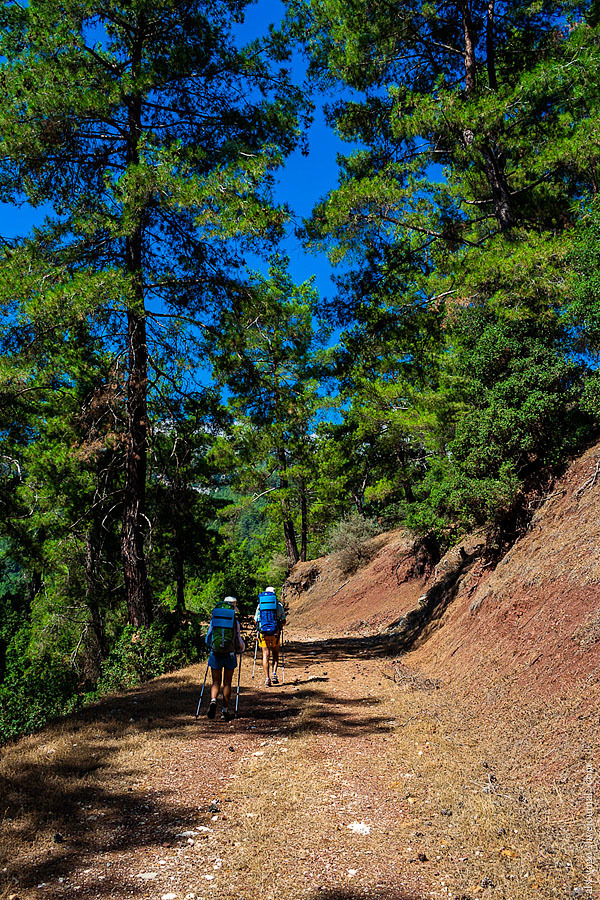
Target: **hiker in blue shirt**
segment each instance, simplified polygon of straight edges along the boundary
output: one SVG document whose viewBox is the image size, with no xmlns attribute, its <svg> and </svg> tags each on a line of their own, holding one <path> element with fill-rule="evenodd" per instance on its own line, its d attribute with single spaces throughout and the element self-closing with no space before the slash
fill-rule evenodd
<svg viewBox="0 0 600 900">
<path fill-rule="evenodd" d="M 260 603 L 256 608 L 255 619 L 258 635 L 258 645 L 262 650 L 263 669 L 266 687 L 279 683 L 277 671 L 281 646 L 282 628 L 286 621 L 286 614 L 283 606 L 277 598 L 276 605 L 276 613 L 277 627 L 274 634 L 262 634 L 260 626 Z M 275 589 L 269 585 L 263 593 L 276 595 Z M 272 673 L 268 673 L 272 662 Z"/>
<path fill-rule="evenodd" d="M 234 621 L 233 649 L 223 653 L 214 649 L 212 641 L 212 625 L 207 634 L 205 642 L 210 651 L 208 662 L 212 675 L 211 698 L 207 714 L 212 720 L 216 714 L 218 696 L 223 682 L 223 695 L 222 718 L 227 722 L 235 715 L 229 713 L 229 703 L 231 696 L 233 674 L 237 665 L 236 653 L 242 653 L 245 649 L 245 643 L 242 637 L 237 614 Z M 224 605 L 232 607 L 237 612 L 236 598 L 229 596 L 222 601 Z"/>
</svg>

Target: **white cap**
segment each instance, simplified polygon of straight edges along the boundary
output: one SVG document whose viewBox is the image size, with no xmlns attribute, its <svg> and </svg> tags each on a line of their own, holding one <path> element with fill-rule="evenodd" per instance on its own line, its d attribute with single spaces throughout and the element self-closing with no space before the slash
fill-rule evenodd
<svg viewBox="0 0 600 900">
<path fill-rule="evenodd" d="M 237 601 L 236 597 L 228 596 L 226 597 L 225 597 L 223 602 L 229 604 L 236 605 Z"/>
<path fill-rule="evenodd" d="M 265 593 L 271 593 L 275 594 L 276 592 L 274 587 L 270 586 L 269 586 L 265 588 Z"/>
</svg>

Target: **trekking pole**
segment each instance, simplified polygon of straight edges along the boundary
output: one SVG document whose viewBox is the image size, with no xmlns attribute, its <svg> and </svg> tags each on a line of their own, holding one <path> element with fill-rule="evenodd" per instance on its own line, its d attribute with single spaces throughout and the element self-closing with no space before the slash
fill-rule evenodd
<svg viewBox="0 0 600 900">
<path fill-rule="evenodd" d="M 253 678 L 254 680 L 257 655 L 258 643 L 258 629 L 256 633 L 255 643 L 254 664 L 253 663 L 252 680 Z"/>
<path fill-rule="evenodd" d="M 284 649 L 284 630 L 282 625 L 281 632 L 281 654 L 282 676 L 282 684 L 286 683 L 285 682 L 285 672 Z"/>
<path fill-rule="evenodd" d="M 209 665 L 207 661 L 207 665 L 203 683 L 199 700 L 196 713 L 196 720 L 199 716 L 200 710 L 202 702 L 204 690 L 208 673 Z"/>
<path fill-rule="evenodd" d="M 239 696 L 240 686 L 241 670 L 242 658 L 242 653 L 240 653 L 239 656 L 238 677 L 236 695 L 235 712 L 235 718 L 238 714 Z"/>
</svg>

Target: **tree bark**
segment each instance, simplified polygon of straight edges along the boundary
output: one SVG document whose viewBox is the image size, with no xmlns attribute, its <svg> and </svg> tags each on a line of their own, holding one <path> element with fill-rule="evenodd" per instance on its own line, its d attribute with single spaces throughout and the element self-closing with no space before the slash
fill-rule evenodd
<svg viewBox="0 0 600 900">
<path fill-rule="evenodd" d="M 513 226 L 512 205 L 506 176 L 503 156 L 488 138 L 483 143 L 482 151 L 484 172 L 491 192 L 495 215 L 499 230 L 502 234 L 509 235 Z M 477 67 L 476 53 L 477 39 L 470 13 L 468 2 L 462 2 L 460 6 L 463 22 L 464 48 L 465 90 L 467 97 L 473 96 L 477 89 L 476 75 Z M 492 90 L 496 90 L 497 86 L 495 62 L 495 45 L 494 26 L 495 0 L 489 0 L 487 10 L 486 41 L 486 56 L 489 86 Z M 474 136 L 470 130 L 462 136 L 466 144 L 472 144 Z"/>
<path fill-rule="evenodd" d="M 147 438 L 147 410 L 148 360 L 144 295 L 142 271 L 143 265 L 143 209 L 138 214 L 138 223 L 125 240 L 125 264 L 132 288 L 127 317 L 128 335 L 127 421 L 126 476 L 122 524 L 121 551 L 129 622 L 136 627 L 147 627 L 153 620 L 145 557 L 144 538 L 147 521 L 146 512 Z M 135 80 L 140 68 L 145 26 L 140 18 L 132 50 L 132 64 L 133 92 L 128 103 L 127 167 L 138 165 L 142 106 L 141 95 L 136 92 Z"/>
<path fill-rule="evenodd" d="M 137 627 L 150 625 L 152 618 L 152 613 L 145 555 L 144 538 L 147 520 L 145 514 L 147 458 L 147 354 L 145 317 L 130 309 L 128 317 L 129 367 L 127 387 L 128 436 L 126 454 L 126 477 L 123 512 L 121 548 L 129 622 Z"/>
<path fill-rule="evenodd" d="M 305 562 L 307 558 L 308 546 L 308 529 L 309 527 L 308 502 L 305 482 L 303 480 L 300 487 L 301 493 L 301 538 L 300 561 Z"/>
<path fill-rule="evenodd" d="M 95 516 L 86 536 L 85 568 L 86 580 L 86 603 L 90 612 L 91 626 L 95 641 L 93 665 L 95 669 L 95 677 L 99 676 L 101 669 L 101 664 L 108 656 L 109 651 L 100 607 L 98 583 L 98 568 L 100 552 L 99 548 L 98 525 Z"/>
<path fill-rule="evenodd" d="M 494 28 L 495 6 L 495 0 L 489 0 L 487 11 L 486 36 L 486 56 L 488 76 L 488 83 L 491 90 L 495 92 L 497 89 L 497 80 L 495 60 L 495 37 Z"/>
<path fill-rule="evenodd" d="M 469 8 L 468 2 L 462 2 L 460 6 L 463 22 L 464 49 L 463 53 L 465 73 L 465 91 L 468 97 L 473 95 L 476 89 L 476 39 Z"/>
<path fill-rule="evenodd" d="M 174 562 L 176 585 L 176 608 L 179 613 L 185 612 L 185 575 L 183 554 L 178 540 L 175 552 L 175 558 Z"/>
<path fill-rule="evenodd" d="M 288 498 L 284 493 L 281 499 L 281 505 L 284 535 L 287 556 L 290 566 L 294 566 L 300 559 L 294 525 L 290 514 Z M 285 492 L 289 486 L 287 478 L 287 465 L 285 449 L 281 447 L 277 451 L 279 463 L 279 476 L 280 488 Z"/>
</svg>

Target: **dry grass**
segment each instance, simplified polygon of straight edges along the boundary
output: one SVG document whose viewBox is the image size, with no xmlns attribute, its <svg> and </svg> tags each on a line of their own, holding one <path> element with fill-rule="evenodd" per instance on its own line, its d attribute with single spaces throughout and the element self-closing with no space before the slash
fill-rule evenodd
<svg viewBox="0 0 600 900">
<path fill-rule="evenodd" d="M 492 718 L 472 726 L 467 703 L 444 685 L 434 687 L 417 672 L 397 663 L 402 678 L 394 684 L 392 661 L 356 657 L 353 653 L 316 657 L 298 647 L 287 658 L 287 685 L 279 691 L 253 691 L 246 669 L 243 699 L 248 717 L 231 726 L 192 720 L 198 672 L 170 676 L 99 708 L 89 719 L 75 718 L 7 748 L 0 765 L 3 793 L 2 850 L 7 871 L 0 897 L 5 900 L 17 891 L 12 878 L 19 878 L 18 899 L 134 897 L 154 900 L 171 888 L 181 900 L 193 893 L 196 900 L 314 900 L 325 897 L 341 900 L 467 900 L 546 900 L 573 897 L 573 889 L 583 884 L 582 815 L 573 802 L 572 783 L 545 788 L 528 778 L 527 751 L 518 728 L 512 733 L 515 746 Z M 157 871 L 164 880 L 146 886 L 135 879 L 143 870 Z M 57 874 L 82 889 L 71 894 L 58 888 Z M 199 826 L 210 829 L 189 840 L 178 833 Z M 221 811 L 215 818 L 209 809 L 210 799 L 220 800 Z M 113 882 L 98 873 L 110 861 Z M 569 715 L 569 708 L 555 709 L 557 723 Z M 35 889 L 40 880 L 48 883 L 42 894 Z"/>
<path fill-rule="evenodd" d="M 407 745 L 413 747 L 414 776 L 406 799 L 417 809 L 428 809 L 426 820 L 420 813 L 414 823 L 413 836 L 419 838 L 420 852 L 449 872 L 447 887 L 458 896 L 490 896 L 524 900 L 573 896 L 572 890 L 584 883 L 583 866 L 576 866 L 578 833 L 564 834 L 559 841 L 556 830 L 551 827 L 552 819 L 561 818 L 560 799 L 543 789 L 535 795 L 529 787 L 520 789 L 513 781 L 506 783 L 501 773 L 505 767 L 483 735 L 457 743 L 455 736 L 448 733 L 448 709 L 438 708 L 438 717 L 432 717 L 429 710 L 411 718 L 404 727 L 399 762 Z"/>
<path fill-rule="evenodd" d="M 600 642 L 600 611 L 598 611 L 593 615 L 573 633 L 573 638 L 582 650 Z"/>
</svg>

